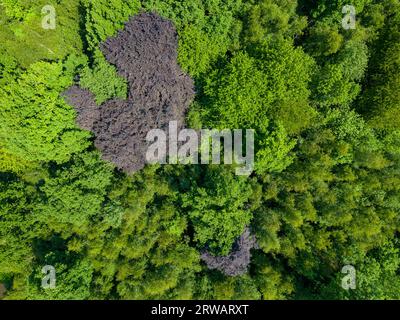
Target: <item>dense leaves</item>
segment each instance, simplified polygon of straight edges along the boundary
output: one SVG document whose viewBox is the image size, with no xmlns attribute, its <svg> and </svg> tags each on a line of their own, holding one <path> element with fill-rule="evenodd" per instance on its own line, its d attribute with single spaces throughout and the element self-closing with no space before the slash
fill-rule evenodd
<svg viewBox="0 0 400 320">
<path fill-rule="evenodd" d="M 400 299 L 400 124 L 399 120 L 400 50 L 400 0 L 353 0 L 356 14 L 355 30 L 342 27 L 344 0 L 329 1 L 263 0 L 91 0 L 55 1 L 56 29 L 41 28 L 43 1 L 0 0 L 0 253 L 0 298 L 17 299 Z M 149 165 L 137 173 L 128 175 L 114 168 L 95 147 L 93 134 L 76 126 L 77 113 L 63 98 L 64 91 L 72 85 L 91 90 L 99 108 L 113 98 L 117 101 L 127 98 L 128 87 L 118 67 L 105 59 L 99 45 L 122 29 L 130 17 L 142 12 L 155 12 L 174 23 L 179 41 L 178 63 L 195 80 L 196 96 L 187 115 L 187 125 L 197 129 L 255 129 L 255 168 L 250 177 L 236 176 L 234 165 Z M 251 230 L 258 243 L 251 246 L 251 263 L 241 267 L 246 273 L 215 268 L 201 260 L 206 253 L 209 262 L 232 256 L 245 230 Z M 44 289 L 42 268 L 47 265 L 56 267 L 57 280 L 55 289 Z M 342 289 L 343 266 L 353 266 L 356 271 L 356 289 Z M 130 79 L 141 73 L 136 70 L 124 70 Z M 146 100 L 146 93 L 135 87 Z"/>
</svg>

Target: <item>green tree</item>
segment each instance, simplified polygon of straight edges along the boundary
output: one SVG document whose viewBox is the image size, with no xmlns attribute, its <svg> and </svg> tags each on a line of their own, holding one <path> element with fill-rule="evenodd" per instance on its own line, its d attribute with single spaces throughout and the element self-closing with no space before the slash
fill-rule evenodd
<svg viewBox="0 0 400 320">
<path fill-rule="evenodd" d="M 49 2 L 44 0 L 27 1 L 23 0 L 2 0 L 0 3 L 0 40 L 2 44 L 0 51 L 0 55 L 8 54 L 14 57 L 21 67 L 26 68 L 31 64 L 40 60 L 55 61 L 63 58 L 70 54 L 78 54 L 82 52 L 83 44 L 80 34 L 80 26 L 83 17 L 79 14 L 80 6 L 80 0 L 73 0 L 66 2 L 55 1 L 49 4 Z M 47 5 L 52 5 L 55 11 L 55 29 L 44 29 L 42 26 L 42 21 L 45 17 L 41 10 Z"/>
<path fill-rule="evenodd" d="M 399 29 L 400 23 L 400 4 L 396 1 L 390 1 L 386 3 L 386 10 L 387 18 L 380 32 L 379 37 L 374 44 L 375 48 L 371 61 L 367 83 L 368 83 L 366 92 L 359 104 L 359 109 L 369 120 L 374 127 L 385 130 L 399 130 L 399 106 L 400 97 L 398 89 L 400 81 L 400 63 L 398 58 L 400 53 L 400 33 Z"/>
<path fill-rule="evenodd" d="M 65 103 L 60 93 L 71 84 L 71 76 L 63 73 L 63 63 L 56 63 L 38 62 L 33 65 L 16 79 L 8 83 L 0 88 L 0 102 L 2 106 L 0 132 L 0 139 L 4 148 L 13 155 L 27 161 L 55 161 L 60 163 L 68 160 L 72 154 L 82 151 L 89 146 L 89 133 L 79 130 L 75 123 L 75 111 Z"/>
<path fill-rule="evenodd" d="M 243 233 L 246 226 L 250 224 L 251 214 L 250 208 L 253 191 L 248 177 L 238 177 L 229 169 L 210 168 L 202 174 L 201 180 L 197 184 L 193 184 L 188 192 L 182 195 L 182 204 L 190 219 L 194 230 L 194 239 L 200 249 L 207 249 L 216 255 L 228 255 L 232 248 L 234 241 Z"/>
<path fill-rule="evenodd" d="M 106 191 L 111 182 L 112 172 L 111 165 L 101 161 L 97 153 L 88 152 L 72 157 L 71 160 L 60 165 L 49 164 L 48 174 L 40 183 L 38 187 L 42 200 L 37 202 L 37 206 L 35 209 L 35 216 L 37 220 L 47 224 L 54 231 L 65 236 L 73 233 L 82 234 L 87 231 L 91 223 L 91 218 L 99 213 L 105 200 Z"/>
<path fill-rule="evenodd" d="M 303 30 L 307 25 L 307 18 L 298 16 L 296 12 L 297 6 L 297 1 L 256 0 L 258 1 L 249 1 L 249 3 L 245 3 L 245 7 L 247 10 L 244 21 L 245 21 L 245 27 L 243 31 L 244 35 L 244 43 L 253 43 L 262 41 L 273 35 L 278 36 L 284 36 L 290 38 L 301 35 Z"/>
</svg>

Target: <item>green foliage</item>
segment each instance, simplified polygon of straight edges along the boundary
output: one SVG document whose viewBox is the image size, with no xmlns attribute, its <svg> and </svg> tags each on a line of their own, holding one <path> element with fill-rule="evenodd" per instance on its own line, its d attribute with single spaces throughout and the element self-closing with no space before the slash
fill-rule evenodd
<svg viewBox="0 0 400 320">
<path fill-rule="evenodd" d="M 126 99 L 127 87 L 127 83 L 122 77 L 118 76 L 115 67 L 109 64 L 99 50 L 95 50 L 95 54 L 96 58 L 93 67 L 86 66 L 81 73 L 80 82 L 81 87 L 88 89 L 95 95 L 97 104 L 99 105 L 111 98 L 117 98 Z"/>
<path fill-rule="evenodd" d="M 7 149 L 3 148 L 0 147 L 0 171 L 3 172 L 11 172 L 20 173 L 26 169 L 30 168 L 31 167 L 35 165 L 31 162 L 29 162 L 18 157 L 10 153 Z"/>
<path fill-rule="evenodd" d="M 343 274 L 339 273 L 329 284 L 321 289 L 323 297 L 329 299 L 375 300 L 398 300 L 400 297 L 400 280 L 398 272 L 400 269 L 400 258 L 398 240 L 394 242 L 389 242 L 384 244 L 378 248 L 373 250 L 366 255 L 361 257 L 360 261 L 354 265 L 356 272 L 356 289 L 347 291 L 343 290 L 338 292 L 336 288 L 340 285 Z"/>
<path fill-rule="evenodd" d="M 290 155 L 290 153 L 295 146 L 297 141 L 289 139 L 283 126 L 279 124 L 277 130 L 273 131 L 271 135 L 264 140 L 260 142 L 260 148 L 261 150 L 257 153 L 258 159 L 255 170 L 259 174 L 270 172 L 280 172 L 287 168 L 291 164 L 293 160 L 293 156 Z"/>
<path fill-rule="evenodd" d="M 335 0 L 331 1 L 327 0 L 319 0 L 317 4 L 315 9 L 313 10 L 312 15 L 315 18 L 320 18 L 328 16 L 332 16 L 341 21 L 343 15 L 342 14 L 342 8 L 346 5 L 350 5 L 346 0 Z M 371 4 L 374 0 L 355 0 L 350 4 L 356 8 L 356 13 L 361 13 L 367 5 Z"/>
<path fill-rule="evenodd" d="M 343 38 L 338 31 L 339 27 L 333 28 L 328 25 L 320 23 L 313 27 L 310 32 L 310 41 L 307 45 L 307 49 L 315 56 L 328 56 L 338 52 L 341 47 L 343 42 Z"/>
<path fill-rule="evenodd" d="M 368 61 L 369 57 L 368 48 L 364 41 L 351 39 L 345 43 L 340 51 L 326 63 L 317 70 L 319 71 L 315 74 L 314 83 L 316 89 L 313 98 L 316 103 L 321 106 L 339 106 L 337 105 L 347 106 L 357 98 L 361 91 L 361 87 L 359 83 L 363 78 L 368 65 Z"/>
<path fill-rule="evenodd" d="M 316 94 L 313 98 L 320 106 L 335 106 L 342 105 L 347 106 L 350 102 L 354 101 L 361 91 L 360 86 L 356 83 L 345 78 L 345 71 L 342 66 L 335 64 L 330 64 L 323 67 L 320 71 L 315 80 Z"/>
<path fill-rule="evenodd" d="M 105 198 L 106 190 L 110 182 L 112 171 L 109 165 L 101 162 L 97 153 L 84 153 L 78 156 L 75 156 L 68 162 L 58 166 L 50 164 L 49 173 L 41 182 L 39 187 L 39 191 L 41 195 L 42 201 L 38 202 L 35 212 L 38 221 L 49 224 L 54 231 L 60 233 L 66 232 L 68 234 L 75 231 L 78 235 L 86 232 L 89 226 L 91 217 L 99 213 Z"/>
<path fill-rule="evenodd" d="M 124 23 L 128 21 L 129 17 L 137 13 L 141 6 L 139 0 L 83 0 L 82 3 L 86 14 L 85 19 L 86 39 L 89 50 L 95 50 L 98 46 L 98 45 L 109 37 L 115 35 L 118 30 L 123 28 Z"/>
<path fill-rule="evenodd" d="M 255 274 L 254 278 L 258 286 L 260 292 L 264 300 L 280 300 L 288 298 L 294 290 L 293 282 L 290 278 L 282 274 L 282 267 L 276 266 L 272 263 L 271 259 L 267 256 L 263 254 L 257 254 L 254 259 L 255 270 Z"/>
<path fill-rule="evenodd" d="M 399 29 L 400 23 L 400 4 L 393 1 L 386 11 L 389 17 L 382 28 L 380 38 L 376 41 L 375 46 L 374 54 L 372 58 L 368 80 L 368 84 L 365 96 L 361 100 L 359 106 L 361 112 L 370 119 L 371 125 L 377 128 L 385 130 L 395 130 L 399 128 L 399 105 L 400 97 L 398 88 L 400 81 L 399 72 L 400 74 L 400 62 L 399 58 L 400 54 L 400 33 Z"/>
<path fill-rule="evenodd" d="M 121 224 L 112 228 L 105 232 L 109 227 L 101 221 L 97 224 L 92 225 L 93 229 L 88 234 L 87 248 L 89 257 L 93 260 L 95 270 L 102 275 L 94 280 L 96 294 L 107 297 L 111 288 L 116 284 L 118 296 L 124 299 L 163 298 L 191 298 L 194 272 L 199 270 L 198 261 L 198 253 L 188 245 L 188 239 L 183 235 L 187 225 L 187 219 L 172 205 L 172 201 L 176 196 L 162 177 L 156 174 L 152 168 L 131 179 L 127 178 L 118 181 L 110 196 L 114 206 L 120 206 L 124 208 Z M 113 283 L 114 276 L 117 282 Z M 104 232 L 99 234 L 99 229 Z"/>
<path fill-rule="evenodd" d="M 30 240 L 44 234 L 39 224 L 34 224 L 31 212 L 31 202 L 34 194 L 34 190 L 28 187 L 24 182 L 19 180 L 13 175 L 2 173 L 0 183 L 1 192 L 0 195 L 0 269 L 0 274 L 22 274 L 26 272 L 30 269 L 30 264 L 34 256 L 30 245 Z"/>
<path fill-rule="evenodd" d="M 91 0 L 55 1 L 56 30 L 46 30 L 41 27 L 43 0 L 0 0 L 0 245 L 0 280 L 7 288 L 5 299 L 303 299 L 399 299 L 400 165 L 399 95 L 400 63 L 400 1 L 354 0 L 357 21 L 355 30 L 345 30 L 342 26 L 344 0 L 327 1 L 229 0 Z M 98 45 L 117 32 L 131 16 L 143 11 L 153 11 L 172 21 L 176 27 L 179 41 L 178 57 L 181 67 L 195 79 L 196 98 L 187 116 L 187 127 L 217 129 L 255 129 L 255 169 L 250 177 L 236 176 L 233 165 L 154 165 L 127 176 L 102 160 L 88 132 L 79 130 L 75 123 L 76 111 L 63 100 L 62 93 L 76 83 L 94 92 L 98 104 L 113 98 L 125 98 L 127 88 L 117 69 L 106 61 Z M 234 277 L 207 268 L 201 261 L 201 253 L 206 250 L 217 256 L 229 254 L 235 241 L 248 225 L 258 240 L 247 273 Z M 342 267 L 350 264 L 356 268 L 357 289 L 347 291 L 341 288 Z M 45 264 L 56 267 L 56 289 L 42 289 L 41 284 Z"/>
<path fill-rule="evenodd" d="M 93 275 L 92 276 L 93 270 L 91 264 L 91 262 L 86 259 L 77 260 L 69 255 L 65 256 L 61 256 L 53 252 L 49 252 L 45 258 L 46 261 L 34 271 L 30 286 L 27 287 L 27 298 L 33 300 L 86 300 L 90 298 L 91 294 L 90 286 L 91 286 Z M 44 275 L 41 271 L 43 265 L 53 265 L 56 271 L 56 287 L 53 289 L 49 288 L 45 289 L 40 286 Z M 74 264 L 72 262 L 76 260 Z"/>
<path fill-rule="evenodd" d="M 400 299 L 400 277 L 398 273 L 400 269 L 400 259 L 399 246 L 392 243 L 388 243 L 375 250 L 369 254 L 363 264 L 358 269 L 358 290 L 350 293 L 350 299 L 356 299 L 381 300 Z"/>
<path fill-rule="evenodd" d="M 127 92 L 127 85 L 125 80 L 117 74 L 116 68 L 108 63 L 99 48 L 99 44 L 106 40 L 108 37 L 116 35 L 117 31 L 124 27 L 124 23 L 128 21 L 130 17 L 139 12 L 141 6 L 140 1 L 116 0 L 109 1 L 101 0 L 86 0 L 82 1 L 85 12 L 85 27 L 86 31 L 85 36 L 90 59 L 90 64 L 86 66 L 81 72 L 80 83 L 81 86 L 90 90 L 96 96 L 96 103 L 99 105 L 111 98 L 120 98 L 125 99 Z"/>
<path fill-rule="evenodd" d="M 239 39 L 242 23 L 237 17 L 240 13 L 242 1 L 232 0 L 225 1 L 219 0 L 195 0 L 191 1 L 177 0 L 145 0 L 142 5 L 148 10 L 156 12 L 165 17 L 170 19 L 175 23 L 179 37 L 179 47 L 178 60 L 181 67 L 191 75 L 195 77 L 210 71 L 212 65 L 225 55 L 229 51 L 239 47 Z"/>
<path fill-rule="evenodd" d="M 194 239 L 200 248 L 206 248 L 216 255 L 227 255 L 231 250 L 234 242 L 244 231 L 245 227 L 249 224 L 251 217 L 249 209 L 249 201 L 252 195 L 252 189 L 247 177 L 235 177 L 231 171 L 214 168 L 210 168 L 204 175 L 204 182 L 199 184 L 193 184 L 191 189 L 188 193 L 183 195 L 183 206 L 187 211 L 193 225 L 194 231 Z"/>
<path fill-rule="evenodd" d="M 254 128 L 261 134 L 268 133 L 269 119 L 284 122 L 287 130 L 291 133 L 297 132 L 308 125 L 313 115 L 313 110 L 308 104 L 308 98 L 309 94 L 308 85 L 313 64 L 311 59 L 304 54 L 301 49 L 295 49 L 290 42 L 282 40 L 281 41 L 264 43 L 254 48 L 249 54 L 241 52 L 234 56 L 224 69 L 211 75 L 208 79 L 205 91 L 208 109 L 204 110 L 206 119 L 211 118 L 206 125 L 213 125 L 219 128 Z M 304 116 L 300 119 L 293 114 L 293 109 L 289 112 L 289 108 L 294 108 Z"/>
<path fill-rule="evenodd" d="M 74 122 L 75 114 L 74 109 L 66 104 L 59 94 L 71 84 L 70 76 L 63 74 L 63 63 L 54 63 L 38 62 L 33 65 L 16 79 L 9 82 L 0 89 L 0 103 L 2 110 L 0 117 L 0 139 L 4 147 L 12 154 L 26 161 L 55 161 L 60 163 L 68 160 L 73 153 L 80 152 L 89 146 L 88 138 L 90 134 L 79 130 Z"/>
<path fill-rule="evenodd" d="M 243 30 L 245 41 L 250 43 L 255 42 L 259 42 L 273 35 L 277 36 L 294 37 L 302 34 L 302 30 L 307 26 L 307 17 L 299 17 L 296 12 L 297 6 L 296 1 L 257 0 L 259 1 L 250 1 L 251 4 L 247 4 L 248 12 L 247 11 L 245 22 L 246 22 L 245 29 Z"/>
<path fill-rule="evenodd" d="M 399 227 L 397 218 L 400 207 L 397 200 L 399 189 L 394 184 L 400 178 L 397 173 L 398 163 L 392 162 L 372 130 L 353 112 L 336 110 L 329 113 L 327 118 L 313 130 L 309 131 L 299 145 L 296 151 L 298 158 L 286 171 L 279 175 L 273 175 L 264 180 L 264 196 L 268 204 L 261 207 L 255 217 L 260 248 L 267 253 L 280 253 L 287 257 L 294 270 L 302 276 L 314 281 L 339 267 L 343 256 L 349 256 L 351 250 L 364 253 L 392 237 Z"/>
<path fill-rule="evenodd" d="M 53 60 L 61 59 L 68 55 L 73 53 L 78 54 L 82 51 L 83 45 L 80 33 L 80 25 L 82 17 L 79 15 L 80 1 L 74 0 L 60 3 L 60 1 L 51 3 L 55 10 L 56 15 L 55 19 L 56 25 L 55 29 L 46 29 L 42 28 L 42 20 L 46 18 L 42 11 L 43 6 L 49 5 L 49 1 L 41 0 L 30 1 L 22 0 L 0 0 L 0 40 L 2 44 L 0 51 L 0 55 L 10 55 L 14 57 L 21 67 L 27 68 L 31 64 L 40 60 Z"/>
<path fill-rule="evenodd" d="M 291 162 L 291 158 L 288 154 L 295 145 L 295 141 L 288 136 L 298 132 L 309 126 L 315 112 L 308 102 L 309 91 L 308 83 L 313 65 L 313 61 L 298 49 L 294 49 L 290 42 L 283 40 L 275 42 L 264 43 L 252 48 L 250 54 L 241 52 L 234 56 L 224 69 L 216 72 L 208 78 L 205 88 L 205 106 L 199 111 L 203 113 L 203 125 L 213 128 L 225 129 L 248 128 L 256 130 L 256 169 L 259 174 L 268 171 L 283 171 Z"/>
<path fill-rule="evenodd" d="M 305 41 L 306 52 L 315 57 L 318 67 L 315 73 L 312 85 L 315 89 L 312 96 L 313 102 L 322 107 L 341 106 L 348 106 L 358 97 L 361 92 L 361 86 L 360 82 L 364 79 L 365 72 L 367 68 L 369 60 L 369 49 L 366 42 L 374 38 L 376 30 L 371 21 L 370 27 L 364 25 L 362 17 L 364 16 L 364 7 L 369 7 L 370 1 L 365 1 L 361 0 L 351 4 L 355 7 L 356 13 L 356 29 L 345 30 L 342 26 L 342 21 L 345 17 L 345 13 L 342 12 L 342 8 L 349 4 L 342 1 L 335 1 L 331 2 L 319 1 L 315 8 L 311 9 L 311 15 L 315 18 L 315 22 L 309 29 L 309 34 Z"/>
</svg>

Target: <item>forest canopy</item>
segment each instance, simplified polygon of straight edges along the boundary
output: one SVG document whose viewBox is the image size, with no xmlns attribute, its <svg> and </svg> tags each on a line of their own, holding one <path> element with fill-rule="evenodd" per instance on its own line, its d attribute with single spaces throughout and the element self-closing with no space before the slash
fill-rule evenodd
<svg viewBox="0 0 400 320">
<path fill-rule="evenodd" d="M 0 289 L 0 299 L 315 299 L 400 299 L 400 0 L 317 0 L 80 0 L 58 1 L 36 0 L 0 0 Z M 255 166 L 251 176 L 237 176 L 234 164 L 146 164 L 144 138 L 149 129 L 168 127 L 168 121 L 178 121 L 180 128 L 203 129 L 254 129 Z M 50 266 L 56 270 L 56 287 L 43 287 L 43 267 Z M 349 288 L 343 285 L 344 269 L 356 270 L 356 286 Z"/>
</svg>

